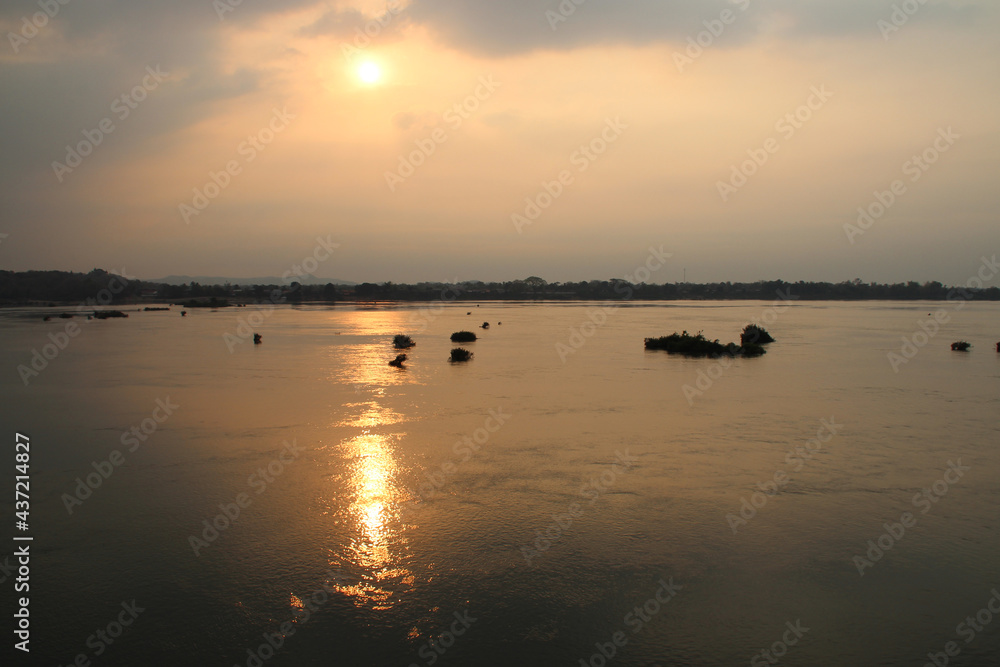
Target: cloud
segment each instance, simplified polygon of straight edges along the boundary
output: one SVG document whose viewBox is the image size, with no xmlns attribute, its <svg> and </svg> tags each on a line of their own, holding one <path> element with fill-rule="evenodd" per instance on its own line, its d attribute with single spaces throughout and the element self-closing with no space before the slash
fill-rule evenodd
<svg viewBox="0 0 1000 667">
<path fill-rule="evenodd" d="M 875 23 L 880 19 L 889 19 L 898 0 L 675 0 L 549 0 L 539 3 L 534 0 L 464 0 L 414 0 L 405 12 L 413 22 L 424 25 L 451 47 L 484 56 L 507 56 L 542 50 L 565 50 L 601 44 L 643 46 L 653 43 L 682 43 L 706 28 L 705 23 L 717 21 L 724 10 L 732 11 L 736 18 L 725 27 L 725 37 L 716 44 L 721 48 L 734 48 L 766 33 L 786 38 L 866 35 L 882 38 Z M 912 17 L 912 23 L 968 24 L 993 7 L 989 3 L 973 1 L 958 4 L 938 2 L 921 5 Z"/>
<path fill-rule="evenodd" d="M 383 10 L 373 15 L 366 14 L 353 7 L 340 8 L 336 7 L 325 12 L 317 21 L 301 30 L 300 34 L 308 37 L 327 36 L 353 41 L 377 38 L 381 40 L 390 37 L 399 37 L 408 20 L 405 10 L 396 0 L 389 0 Z"/>
</svg>

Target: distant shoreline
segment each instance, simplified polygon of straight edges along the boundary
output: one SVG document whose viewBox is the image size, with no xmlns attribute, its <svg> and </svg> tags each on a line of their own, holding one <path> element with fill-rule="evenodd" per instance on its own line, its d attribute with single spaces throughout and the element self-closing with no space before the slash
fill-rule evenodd
<svg viewBox="0 0 1000 667">
<path fill-rule="evenodd" d="M 1000 288 L 989 284 L 995 274 L 972 276 L 964 286 L 948 286 L 936 281 L 887 284 L 865 283 L 858 280 L 837 283 L 772 280 L 749 283 L 632 283 L 619 279 L 550 283 L 536 276 L 505 282 L 466 281 L 458 283 L 424 282 L 414 284 L 386 283 L 337 284 L 303 283 L 290 279 L 284 284 L 239 285 L 229 284 L 217 285 L 152 283 L 97 269 L 85 274 L 59 271 L 0 272 L 0 307 L 25 306 L 51 306 L 121 307 L 171 303 L 193 308 L 262 304 L 317 305 L 429 302 L 470 304 L 488 302 L 606 302 L 789 301 L 1000 301 Z"/>
<path fill-rule="evenodd" d="M 0 309 L 31 308 L 72 311 L 76 314 L 87 314 L 95 310 L 123 310 L 127 313 L 130 309 L 148 306 L 168 306 L 156 311 L 173 310 L 213 310 L 249 308 L 263 306 L 296 308 L 303 307 L 329 307 L 382 308 L 412 304 L 435 304 L 475 307 L 485 304 L 528 305 L 566 305 L 580 303 L 613 303 L 625 306 L 633 306 L 678 303 L 710 303 L 771 302 L 775 300 L 760 298 L 680 298 L 676 299 L 654 298 L 611 299 L 599 298 L 545 299 L 496 298 L 443 301 L 439 299 L 416 299 L 406 299 L 367 301 L 344 299 L 333 301 L 303 301 L 299 302 L 243 301 L 221 305 L 196 307 L 159 300 L 116 301 L 106 306 L 82 304 L 76 301 L 47 301 L 16 303 L 0 303 Z M 931 299 L 873 298 L 822 298 L 796 299 L 788 305 L 815 303 L 832 303 L 874 302 L 950 303 L 956 299 Z M 966 300 L 994 303 L 1000 300 L 980 297 Z"/>
</svg>

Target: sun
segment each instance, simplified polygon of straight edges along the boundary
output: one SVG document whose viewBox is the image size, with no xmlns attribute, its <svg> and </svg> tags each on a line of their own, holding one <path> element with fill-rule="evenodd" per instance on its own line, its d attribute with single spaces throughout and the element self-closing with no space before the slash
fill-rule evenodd
<svg viewBox="0 0 1000 667">
<path fill-rule="evenodd" d="M 379 66 L 371 61 L 368 61 L 363 63 L 358 67 L 357 74 L 361 81 L 368 84 L 375 84 L 381 77 L 381 72 Z"/>
</svg>

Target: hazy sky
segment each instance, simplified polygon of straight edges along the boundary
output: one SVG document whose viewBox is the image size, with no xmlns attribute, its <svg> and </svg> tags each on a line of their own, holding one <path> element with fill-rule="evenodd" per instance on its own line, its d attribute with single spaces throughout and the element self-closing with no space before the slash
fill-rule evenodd
<svg viewBox="0 0 1000 667">
<path fill-rule="evenodd" d="M 651 246 L 674 255 L 651 282 L 718 280 L 931 280 L 963 284 L 1000 246 L 998 163 L 1000 148 L 1000 11 L 995 0 L 412 0 L 395 3 L 298 0 L 4 0 L 0 16 L 0 249 L 0 267 L 15 270 L 117 268 L 147 279 L 172 274 L 247 276 L 280 275 L 317 249 L 317 237 L 339 245 L 315 272 L 318 277 L 361 281 L 502 280 L 537 275 L 552 281 L 621 277 L 646 261 Z M 859 226 L 859 206 L 877 214 Z"/>
</svg>

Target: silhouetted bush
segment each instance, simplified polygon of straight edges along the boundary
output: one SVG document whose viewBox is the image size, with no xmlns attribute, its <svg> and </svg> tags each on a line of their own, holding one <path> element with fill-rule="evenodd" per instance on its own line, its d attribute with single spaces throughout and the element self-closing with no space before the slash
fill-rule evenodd
<svg viewBox="0 0 1000 667">
<path fill-rule="evenodd" d="M 94 311 L 93 315 L 96 319 L 121 318 L 126 318 L 129 316 L 121 311 L 115 310 L 111 310 L 109 311 Z"/>
<path fill-rule="evenodd" d="M 477 340 L 477 337 L 475 333 L 467 331 L 460 331 L 452 334 L 450 338 L 452 342 L 473 342 Z"/>
<path fill-rule="evenodd" d="M 956 351 L 967 351 L 971 347 L 970 343 L 963 341 L 959 341 L 951 343 L 951 350 Z"/>
<path fill-rule="evenodd" d="M 407 349 L 413 347 L 415 343 L 410 336 L 400 334 L 395 336 L 393 340 L 393 344 L 396 349 Z"/>
<path fill-rule="evenodd" d="M 764 328 L 754 324 L 748 324 L 743 330 L 741 334 L 741 345 L 754 344 L 767 344 L 776 341 Z"/>
<path fill-rule="evenodd" d="M 400 354 L 392 361 L 388 362 L 390 366 L 400 368 L 404 368 L 403 362 L 407 360 L 407 354 Z"/>
<path fill-rule="evenodd" d="M 473 353 L 462 348 L 455 348 L 451 350 L 450 362 L 467 362 L 473 357 Z"/>
<path fill-rule="evenodd" d="M 697 335 L 691 335 L 685 331 L 681 334 L 676 333 L 663 337 L 645 339 L 645 349 L 650 350 L 663 350 L 670 354 L 678 354 L 688 357 L 710 357 L 715 358 L 723 356 L 733 357 L 737 356 L 752 357 L 763 355 L 766 351 L 761 345 L 754 343 L 748 343 L 741 347 L 734 343 L 724 344 L 719 343 L 718 339 L 711 341 L 707 340 L 700 331 Z"/>
</svg>

